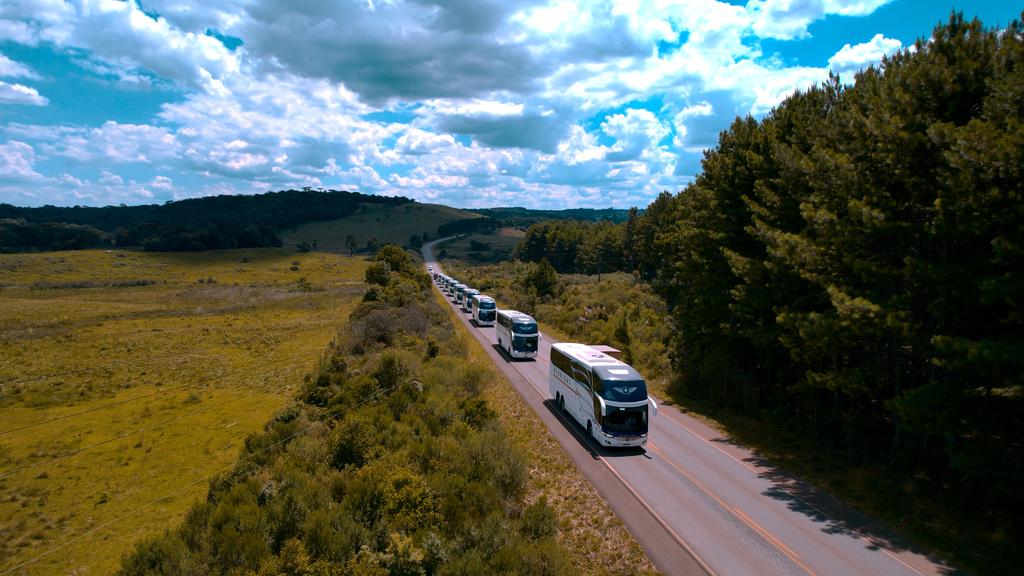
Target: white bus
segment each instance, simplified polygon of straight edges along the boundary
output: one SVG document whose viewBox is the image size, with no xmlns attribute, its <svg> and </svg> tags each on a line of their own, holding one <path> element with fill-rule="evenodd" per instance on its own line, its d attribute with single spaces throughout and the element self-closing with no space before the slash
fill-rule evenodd
<svg viewBox="0 0 1024 576">
<path fill-rule="evenodd" d="M 457 283 L 453 288 L 453 302 L 460 305 L 463 301 L 463 291 L 469 287 L 461 283 Z"/>
<path fill-rule="evenodd" d="M 604 446 L 626 447 L 646 445 L 648 437 L 648 418 L 657 415 L 657 405 L 647 394 L 646 384 L 641 375 L 629 365 L 583 344 L 563 343 L 552 345 L 550 356 L 550 391 L 560 409 L 572 415 L 582 425 L 587 428 L 588 434 Z"/>
<path fill-rule="evenodd" d="M 480 293 L 480 291 L 472 288 L 467 288 L 463 290 L 462 301 L 462 308 L 463 312 L 468 313 L 472 312 L 471 306 L 471 302 L 472 298 Z"/>
<path fill-rule="evenodd" d="M 536 358 L 539 345 L 541 338 L 536 321 L 528 315 L 514 310 L 497 310 L 495 323 L 498 342 L 499 347 L 503 348 L 512 358 Z"/>
<path fill-rule="evenodd" d="M 472 297 L 471 302 L 471 310 L 472 318 L 479 327 L 490 326 L 494 326 L 496 315 L 496 305 L 494 301 L 491 297 L 480 294 Z"/>
</svg>

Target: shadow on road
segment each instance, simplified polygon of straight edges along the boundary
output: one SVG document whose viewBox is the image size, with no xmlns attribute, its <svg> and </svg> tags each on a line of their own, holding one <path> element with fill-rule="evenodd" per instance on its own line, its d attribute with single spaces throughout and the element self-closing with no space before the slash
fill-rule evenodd
<svg viewBox="0 0 1024 576">
<path fill-rule="evenodd" d="M 553 399 L 546 399 L 543 406 L 561 422 L 577 441 L 579 445 L 588 451 L 592 457 L 615 458 L 646 456 L 647 452 L 643 447 L 617 448 L 610 448 L 602 446 L 587 435 L 586 429 L 579 424 L 572 416 L 560 410 Z"/>
<path fill-rule="evenodd" d="M 763 495 L 784 503 L 792 511 L 805 515 L 814 522 L 821 524 L 821 531 L 827 534 L 850 535 L 864 539 L 866 548 L 870 550 L 884 549 L 890 552 L 908 551 L 925 557 L 939 565 L 946 564 L 941 558 L 911 543 L 891 529 L 872 518 L 843 503 L 826 492 L 776 466 L 759 454 L 751 453 L 744 461 L 759 472 L 760 476 L 772 482 L 772 487 L 764 491 Z M 719 437 L 710 440 L 710 442 L 749 450 L 749 448 L 729 438 Z M 947 575 L 966 576 L 967 573 L 953 567 L 945 566 L 941 573 Z"/>
</svg>

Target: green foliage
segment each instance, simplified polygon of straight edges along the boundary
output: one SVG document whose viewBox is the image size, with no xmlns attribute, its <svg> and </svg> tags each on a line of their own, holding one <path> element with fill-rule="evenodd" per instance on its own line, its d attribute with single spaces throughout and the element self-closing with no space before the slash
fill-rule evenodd
<svg viewBox="0 0 1024 576">
<path fill-rule="evenodd" d="M 345 247 L 350 253 L 350 255 L 354 255 L 358 250 L 358 244 L 356 238 L 353 234 L 349 234 L 346 238 L 345 243 Z"/>
<path fill-rule="evenodd" d="M 528 274 L 523 278 L 523 283 L 527 288 L 531 288 L 537 296 L 547 296 L 553 294 L 558 282 L 558 277 L 555 270 L 546 258 L 542 258 L 537 266 Z"/>
<path fill-rule="evenodd" d="M 382 204 L 388 206 L 398 206 L 412 202 L 409 198 L 378 196 L 342 191 L 314 191 L 306 189 L 300 191 L 291 190 L 255 195 L 225 195 L 170 201 L 160 205 L 89 207 L 77 206 L 71 207 L 45 206 L 37 208 L 18 207 L 0 203 L 0 219 L 21 219 L 33 223 L 58 222 L 91 226 L 107 232 L 114 232 L 118 227 L 131 228 L 146 222 L 155 227 L 166 226 L 181 226 L 204 228 L 223 223 L 245 226 L 264 226 L 291 227 L 307 222 L 334 220 L 356 212 L 361 204 Z"/>
<path fill-rule="evenodd" d="M 409 272 L 412 268 L 412 261 L 403 248 L 392 244 L 388 244 L 381 248 L 376 255 L 376 261 L 387 263 L 392 271 L 399 272 Z"/>
<path fill-rule="evenodd" d="M 386 286 L 389 284 L 391 277 L 391 268 L 387 261 L 381 261 L 367 267 L 365 274 L 365 279 L 366 283 L 371 285 Z"/>
<path fill-rule="evenodd" d="M 410 263 L 399 262 L 386 285 L 374 285 L 379 299 L 361 304 L 352 314 L 350 323 L 299 390 L 297 402 L 278 411 L 262 431 L 247 438 L 238 464 L 230 474 L 213 480 L 206 501 L 194 505 L 182 526 L 137 548 L 123 559 L 121 574 L 375 574 L 408 575 L 478 573 L 567 574 L 572 572 L 557 541 L 557 520 L 545 503 L 526 507 L 522 501 L 528 477 L 523 456 L 508 438 L 482 394 L 494 376 L 488 368 L 465 360 L 465 343 L 459 345 L 448 316 L 435 301 L 429 281 L 422 283 Z M 409 256 L 389 246 L 382 250 L 380 264 L 389 268 L 393 258 Z M 370 331 L 370 319 L 387 320 L 380 334 Z"/>
<path fill-rule="evenodd" d="M 375 259 L 380 249 L 380 244 L 375 236 L 370 238 L 367 242 L 366 249 Z"/>
<path fill-rule="evenodd" d="M 670 306 L 676 330 L 672 345 L 682 393 L 753 415 L 766 415 L 801 432 L 817 446 L 841 451 L 854 463 L 888 461 L 893 469 L 914 478 L 917 493 L 945 493 L 949 502 L 959 501 L 956 493 L 973 493 L 974 506 L 957 511 L 1020 537 L 1024 498 L 1009 486 L 1024 475 L 1024 424 L 1018 416 L 1024 408 L 1024 323 L 1020 311 L 1024 288 L 1024 132 L 1021 128 L 1024 28 L 1016 21 L 1004 30 L 990 30 L 955 13 L 931 38 L 860 73 L 850 88 L 835 79 L 790 97 L 764 119 L 738 118 L 704 157 L 702 175 L 678 195 L 662 194 L 631 227 L 628 244 L 641 253 L 638 269 Z"/>
</svg>

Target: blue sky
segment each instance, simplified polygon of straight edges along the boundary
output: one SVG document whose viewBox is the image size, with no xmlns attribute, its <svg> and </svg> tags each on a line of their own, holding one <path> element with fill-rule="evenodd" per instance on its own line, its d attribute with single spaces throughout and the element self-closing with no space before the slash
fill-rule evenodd
<svg viewBox="0 0 1024 576">
<path fill-rule="evenodd" d="M 205 195 L 258 193 L 292 188 L 345 189 L 463 207 L 520 206 L 541 208 L 646 206 L 661 190 L 679 191 L 699 173 L 702 154 L 737 115 L 762 116 L 795 90 L 823 81 L 831 70 L 850 82 L 854 72 L 927 36 L 957 8 L 993 27 L 1021 17 L 1021 4 L 989 1 L 956 4 L 942 0 L 752 0 L 743 3 L 696 0 L 223 0 L 4 0 L 0 5 L 0 202 L 22 206 L 148 204 Z"/>
</svg>

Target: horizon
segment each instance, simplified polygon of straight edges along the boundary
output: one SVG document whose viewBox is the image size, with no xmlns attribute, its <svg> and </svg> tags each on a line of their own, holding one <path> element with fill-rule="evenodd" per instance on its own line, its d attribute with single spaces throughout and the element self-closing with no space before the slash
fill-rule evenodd
<svg viewBox="0 0 1024 576">
<path fill-rule="evenodd" d="M 912 0 L 815 0 L 794 6 L 782 0 L 602 3 L 596 1 L 354 0 L 297 7 L 268 0 L 212 6 L 196 2 L 86 0 L 52 5 L 42 0 L 23 0 L 0 8 L 0 127 L 0 202 L 24 207 L 148 205 L 206 196 L 265 193 L 274 190 L 324 188 L 406 198 L 458 208 L 517 207 L 540 210 L 646 207 L 661 191 L 679 192 L 699 174 L 701 158 L 736 117 L 762 117 L 796 91 L 822 83 L 832 72 L 849 84 L 856 72 L 924 39 L 956 9 L 994 29 L 1021 17 L 1020 7 L 1002 0 L 960 5 Z"/>
</svg>

